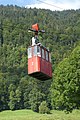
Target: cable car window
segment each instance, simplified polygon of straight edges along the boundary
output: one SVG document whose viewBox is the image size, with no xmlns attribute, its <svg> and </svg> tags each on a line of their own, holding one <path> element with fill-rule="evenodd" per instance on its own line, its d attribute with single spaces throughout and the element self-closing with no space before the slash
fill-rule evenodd
<svg viewBox="0 0 80 120">
<path fill-rule="evenodd" d="M 33 53 L 34 56 L 37 56 L 37 46 L 34 46 Z"/>
<path fill-rule="evenodd" d="M 44 49 L 42 49 L 42 58 L 45 59 Z"/>
<path fill-rule="evenodd" d="M 51 62 L 51 54 L 49 52 L 49 62 Z"/>
<path fill-rule="evenodd" d="M 48 62 L 48 51 L 46 51 L 46 59 Z"/>
<path fill-rule="evenodd" d="M 37 55 L 41 57 L 41 51 L 39 46 L 37 46 Z"/>
<path fill-rule="evenodd" d="M 40 53 L 40 48 L 41 47 L 37 46 L 37 53 Z"/>
<path fill-rule="evenodd" d="M 28 48 L 28 58 L 31 58 L 32 56 L 32 48 Z"/>
</svg>

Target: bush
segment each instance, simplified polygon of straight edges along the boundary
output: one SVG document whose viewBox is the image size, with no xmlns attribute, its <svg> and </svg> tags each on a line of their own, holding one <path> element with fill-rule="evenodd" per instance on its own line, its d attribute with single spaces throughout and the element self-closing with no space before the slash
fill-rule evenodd
<svg viewBox="0 0 80 120">
<path fill-rule="evenodd" d="M 40 104 L 39 109 L 39 113 L 43 114 L 47 113 L 48 115 L 50 112 L 50 110 L 47 106 L 47 105 L 46 101 L 44 101 Z"/>
<path fill-rule="evenodd" d="M 38 108 L 37 103 L 36 105 L 35 103 L 31 105 L 31 110 L 35 111 L 33 112 L 38 112 Z"/>
</svg>

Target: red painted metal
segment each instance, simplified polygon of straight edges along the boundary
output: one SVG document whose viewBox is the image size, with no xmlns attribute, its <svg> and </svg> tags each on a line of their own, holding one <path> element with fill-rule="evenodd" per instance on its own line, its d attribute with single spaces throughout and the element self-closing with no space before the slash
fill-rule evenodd
<svg viewBox="0 0 80 120">
<path fill-rule="evenodd" d="M 41 58 L 37 56 L 35 56 L 33 57 L 28 59 L 28 74 L 31 74 L 36 72 L 40 72 L 40 63 L 41 59 L 40 61 Z"/>
</svg>

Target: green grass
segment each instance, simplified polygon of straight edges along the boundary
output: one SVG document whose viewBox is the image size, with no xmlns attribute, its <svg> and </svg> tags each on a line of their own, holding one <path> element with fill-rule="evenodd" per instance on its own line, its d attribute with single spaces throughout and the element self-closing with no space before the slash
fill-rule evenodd
<svg viewBox="0 0 80 120">
<path fill-rule="evenodd" d="M 75 110 L 71 113 L 67 114 L 62 111 L 58 111 L 54 110 L 50 112 L 53 114 L 41 114 L 34 112 L 30 110 L 23 110 L 11 111 L 10 110 L 6 111 L 0 112 L 0 120 L 80 120 L 80 111 L 79 110 Z"/>
</svg>

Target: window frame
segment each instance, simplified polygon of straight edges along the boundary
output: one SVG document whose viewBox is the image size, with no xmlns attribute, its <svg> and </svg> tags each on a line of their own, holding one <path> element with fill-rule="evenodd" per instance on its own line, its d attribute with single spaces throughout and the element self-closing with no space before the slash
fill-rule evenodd
<svg viewBox="0 0 80 120">
<path fill-rule="evenodd" d="M 45 59 L 45 51 L 42 47 L 42 51 L 41 49 L 42 53 L 42 59 Z"/>
<path fill-rule="evenodd" d="M 37 46 L 37 54 L 40 58 L 41 56 L 41 50 L 40 46 Z"/>
<path fill-rule="evenodd" d="M 32 58 L 32 48 L 30 46 L 28 49 L 28 58 Z"/>
<path fill-rule="evenodd" d="M 51 53 L 49 51 L 49 61 L 51 64 Z"/>
<path fill-rule="evenodd" d="M 33 49 L 33 56 L 37 56 L 37 46 L 34 46 Z"/>
<path fill-rule="evenodd" d="M 49 53 L 46 49 L 45 54 L 46 54 L 46 58 L 45 56 L 46 61 L 49 61 Z"/>
</svg>

